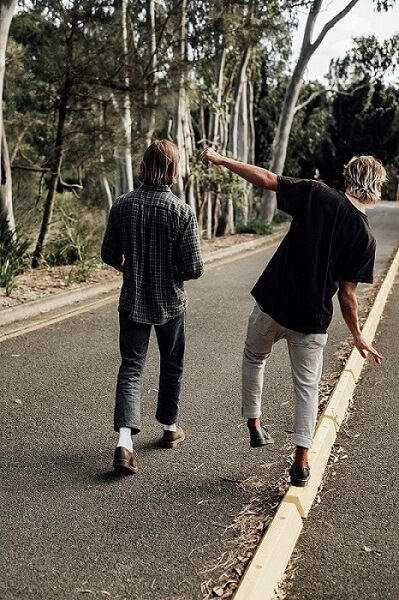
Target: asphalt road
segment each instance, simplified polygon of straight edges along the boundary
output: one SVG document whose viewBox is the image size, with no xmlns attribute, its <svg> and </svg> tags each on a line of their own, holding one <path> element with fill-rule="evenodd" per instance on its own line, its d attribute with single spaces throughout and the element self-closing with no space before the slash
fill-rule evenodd
<svg viewBox="0 0 399 600">
<path fill-rule="evenodd" d="M 329 468 L 329 476 L 320 496 L 321 502 L 313 507 L 297 546 L 295 563 L 296 575 L 286 596 L 287 600 L 357 600 L 362 597 L 371 600 L 397 600 L 399 592 L 398 520 L 399 516 L 398 461 L 397 443 L 399 438 L 399 382 L 397 369 L 399 352 L 399 278 L 385 310 L 384 317 L 377 334 L 378 346 L 385 359 L 380 369 L 368 367 L 356 389 L 353 413 L 338 435 L 337 442 L 341 447 L 339 452 L 335 448 L 335 455 L 341 459 Z"/>
<path fill-rule="evenodd" d="M 286 466 L 287 440 L 284 430 L 291 425 L 292 393 L 288 358 L 284 342 L 278 346 L 270 359 L 264 394 L 264 412 L 275 436 L 275 447 L 251 451 L 240 415 L 240 364 L 247 319 L 253 303 L 248 293 L 273 251 L 268 250 L 207 271 L 201 279 L 188 285 L 189 297 L 187 367 L 182 421 L 189 435 L 186 444 L 173 452 L 155 446 L 161 432 L 154 419 L 158 356 L 153 343 L 143 381 L 143 431 L 134 443 L 139 455 L 140 473 L 125 479 L 116 478 L 110 469 L 116 437 L 112 430 L 113 395 L 118 364 L 116 306 L 109 306 L 0 344 L 1 384 L 0 429 L 2 433 L 0 471 L 1 490 L 0 507 L 1 528 L 0 593 L 1 599 L 66 599 L 88 597 L 137 600 L 175 598 L 194 600 L 202 598 L 200 583 L 210 575 L 200 572 L 223 552 L 221 533 L 251 496 L 237 483 L 253 475 L 270 476 L 270 491 Z M 381 205 L 369 214 L 378 239 L 378 269 L 384 269 L 394 248 L 399 244 L 399 207 Z M 332 325 L 325 360 L 326 370 L 336 365 L 335 348 L 346 336 L 346 330 L 338 312 Z"/>
</svg>

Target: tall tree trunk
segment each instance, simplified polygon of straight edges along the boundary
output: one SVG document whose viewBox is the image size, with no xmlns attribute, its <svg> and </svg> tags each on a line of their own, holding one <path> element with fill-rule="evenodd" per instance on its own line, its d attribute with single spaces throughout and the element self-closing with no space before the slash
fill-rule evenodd
<svg viewBox="0 0 399 600">
<path fill-rule="evenodd" d="M 105 105 L 101 96 L 100 97 L 100 107 L 99 124 L 100 128 L 99 135 L 99 144 L 100 166 L 100 183 L 103 188 L 105 193 L 106 203 L 106 210 L 107 216 L 111 209 L 113 203 L 113 199 L 110 185 L 106 174 L 105 167 L 105 161 L 103 153 L 103 131 L 105 119 Z"/>
<path fill-rule="evenodd" d="M 128 91 L 130 86 L 130 81 L 128 65 L 129 57 L 127 20 L 127 0 L 121 0 L 120 7 L 120 13 L 122 33 L 122 37 L 124 80 L 124 84 L 127 91 L 123 92 L 121 105 L 112 95 L 113 104 L 120 116 L 122 124 L 123 138 L 123 143 L 115 149 L 116 175 L 116 181 L 115 185 L 116 191 L 116 196 L 126 193 L 134 189 L 131 148 L 132 140 L 132 128 L 131 107 L 130 92 Z"/>
<path fill-rule="evenodd" d="M 238 158 L 239 142 L 239 121 L 243 119 L 247 120 L 247 114 L 242 115 L 241 106 L 243 93 L 246 91 L 247 79 L 247 69 L 251 54 L 251 48 L 246 48 L 242 56 L 238 71 L 234 90 L 234 94 L 231 105 L 231 117 L 229 131 L 229 139 L 228 148 L 232 153 L 235 158 Z"/>
<path fill-rule="evenodd" d="M 155 126 L 156 108 L 158 100 L 159 94 L 158 76 L 157 72 L 158 64 L 156 38 L 155 7 L 155 0 L 146 0 L 146 21 L 149 59 L 148 63 L 149 73 L 147 79 L 147 83 L 145 87 L 144 110 L 144 135 L 146 147 L 150 145 L 154 134 Z"/>
<path fill-rule="evenodd" d="M 53 158 L 51 162 L 51 173 L 48 191 L 45 203 L 41 227 L 32 260 L 32 267 L 36 268 L 39 264 L 41 260 L 46 237 L 51 223 L 57 187 L 60 177 L 60 172 L 62 163 L 64 147 L 64 131 L 69 99 L 72 85 L 70 81 L 67 77 L 64 82 L 60 99 L 58 113 L 57 131 Z"/>
<path fill-rule="evenodd" d="M 247 71 L 252 49 L 248 46 L 243 52 L 237 73 L 231 105 L 228 135 L 228 144 L 227 148 L 236 159 L 247 161 L 248 147 L 248 122 L 247 99 Z M 233 199 L 230 195 L 225 199 L 222 214 L 219 222 L 218 235 L 235 234 L 234 211 Z M 244 191 L 243 204 L 241 215 L 247 216 L 247 195 Z"/>
<path fill-rule="evenodd" d="M 10 25 L 17 7 L 18 0 L 2 0 L 0 3 L 0 156 L 1 178 L 0 212 L 5 214 L 10 230 L 14 231 L 15 225 L 12 202 L 12 187 L 11 172 L 9 168 L 9 158 L 5 135 L 3 132 L 4 128 L 3 115 L 3 95 L 5 71 L 5 65 L 6 49 Z M 3 152 L 5 155 L 3 159 Z"/>
<path fill-rule="evenodd" d="M 7 219 L 9 229 L 13 232 L 15 231 L 15 223 L 13 209 L 12 179 L 11 174 L 11 167 L 9 154 L 4 127 L 3 126 L 1 137 L 1 176 L 0 193 L 1 213 L 5 214 Z"/>
<path fill-rule="evenodd" d="M 300 53 L 285 95 L 277 128 L 275 133 L 272 150 L 272 154 L 269 169 L 276 174 L 281 174 L 284 167 L 287 152 L 289 137 L 295 112 L 296 105 L 303 82 L 303 76 L 310 59 L 330 30 L 357 4 L 360 0 L 351 0 L 344 8 L 325 24 L 313 43 L 312 40 L 315 24 L 321 8 L 322 0 L 313 0 L 309 12 L 306 24 Z M 267 221 L 272 221 L 276 208 L 276 198 L 275 193 L 268 190 L 264 190 L 261 212 Z"/>
<path fill-rule="evenodd" d="M 179 175 L 176 184 L 176 192 L 179 197 L 189 202 L 192 209 L 196 212 L 195 200 L 192 191 L 192 183 L 190 171 L 190 160 L 192 156 L 193 149 L 191 115 L 187 90 L 188 85 L 186 72 L 187 58 L 186 50 L 187 40 L 187 0 L 182 0 L 176 3 L 176 10 L 180 4 L 179 39 L 179 45 L 176 57 L 178 65 L 178 95 L 177 106 L 173 120 L 173 136 L 180 153 L 180 162 Z"/>
<path fill-rule="evenodd" d="M 248 161 L 251 165 L 255 163 L 255 132 L 254 109 L 254 85 L 251 77 L 248 80 L 247 94 L 248 92 L 248 125 L 249 129 L 248 134 Z M 254 197 L 253 186 L 250 185 L 248 195 L 248 218 L 252 218 L 253 206 L 253 199 Z M 253 73 L 252 77 L 255 75 Z"/>
<path fill-rule="evenodd" d="M 223 143 L 223 139 L 221 129 L 221 116 L 223 93 L 225 72 L 226 56 L 227 52 L 223 42 L 223 35 L 219 41 L 219 55 L 217 63 L 216 76 L 216 89 L 215 108 L 210 115 L 209 136 L 209 144 L 217 150 L 221 151 L 221 146 Z"/>
</svg>

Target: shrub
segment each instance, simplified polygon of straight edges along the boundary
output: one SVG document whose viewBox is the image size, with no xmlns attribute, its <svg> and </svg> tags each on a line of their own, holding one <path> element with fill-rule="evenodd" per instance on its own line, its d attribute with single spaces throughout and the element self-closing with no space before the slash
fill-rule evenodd
<svg viewBox="0 0 399 600">
<path fill-rule="evenodd" d="M 45 260 L 49 266 L 54 266 L 69 265 L 77 263 L 80 261 L 79 251 L 71 241 L 69 237 L 62 237 L 49 242 L 46 247 Z"/>
<path fill-rule="evenodd" d="M 30 243 L 28 240 L 23 240 L 18 238 L 15 232 L 10 231 L 7 220 L 4 214 L 0 214 L 0 287 L 4 287 L 8 297 L 14 287 L 14 280 L 15 276 L 23 272 L 27 264 L 27 254 Z"/>
<path fill-rule="evenodd" d="M 87 281 L 90 277 L 94 268 L 98 265 L 96 259 L 91 259 L 78 264 L 71 267 L 65 279 L 65 284 L 68 288 L 72 283 L 82 283 Z"/>
<path fill-rule="evenodd" d="M 242 223 L 238 223 L 236 230 L 237 233 L 252 233 L 266 235 L 272 233 L 273 229 L 272 225 L 264 220 L 265 219 L 250 219 L 246 224 Z"/>
<path fill-rule="evenodd" d="M 62 227 L 57 237 L 48 243 L 46 249 L 45 260 L 49 266 L 71 265 L 83 262 L 88 259 L 92 244 L 91 233 L 85 225 L 84 221 L 78 219 L 77 217 L 71 218 L 64 214 L 64 218 Z"/>
<path fill-rule="evenodd" d="M 292 220 L 291 216 L 284 212 L 283 211 L 277 210 L 273 218 L 272 224 L 278 224 L 290 221 Z"/>
</svg>

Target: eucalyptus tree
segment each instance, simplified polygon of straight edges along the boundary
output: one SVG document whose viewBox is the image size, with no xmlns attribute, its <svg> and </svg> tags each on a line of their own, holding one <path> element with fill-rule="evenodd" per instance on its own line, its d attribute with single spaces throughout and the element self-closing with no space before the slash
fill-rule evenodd
<svg viewBox="0 0 399 600">
<path fill-rule="evenodd" d="M 45 242 L 51 223 L 57 189 L 59 185 L 72 190 L 81 189 L 81 184 L 67 184 L 62 177 L 62 170 L 66 148 L 76 133 L 71 116 L 74 112 L 87 111 L 86 101 L 87 81 L 98 74 L 98 53 L 105 49 L 105 42 L 97 39 L 91 33 L 95 23 L 107 18 L 108 1 L 90 0 L 70 0 L 66 1 L 50 0 L 38 0 L 31 6 L 27 6 L 25 14 L 21 15 L 18 41 L 26 46 L 31 45 L 32 52 L 30 66 L 36 77 L 45 83 L 50 102 L 48 108 L 50 117 L 46 133 L 47 139 L 45 163 L 42 167 L 43 172 L 47 174 L 47 191 L 40 230 L 33 255 L 32 264 L 35 268 L 41 261 Z M 30 27 L 29 36 L 23 24 Z"/>
<path fill-rule="evenodd" d="M 321 45 L 329 31 L 349 13 L 360 0 L 349 0 L 343 9 L 338 12 L 323 26 L 318 34 L 314 36 L 314 33 L 318 18 L 323 7 L 323 0 L 311 0 L 299 55 L 293 71 L 288 83 L 280 114 L 279 122 L 275 132 L 273 145 L 269 168 L 277 174 L 281 174 L 283 170 L 287 152 L 289 137 L 294 117 L 297 110 L 297 102 L 303 82 L 304 73 L 311 58 Z M 274 214 L 276 206 L 276 200 L 274 192 L 266 190 L 263 195 L 262 214 L 267 220 L 271 220 Z M 378 10 L 386 10 L 395 3 L 391 0 L 376 0 L 376 6 Z M 308 1 L 302 4 L 309 5 Z"/>
<path fill-rule="evenodd" d="M 15 226 L 12 199 L 12 185 L 10 164 L 6 137 L 3 120 L 3 95 L 6 59 L 6 50 L 10 26 L 17 7 L 18 0 L 1 0 L 0 3 L 0 174 L 1 178 L 0 193 L 0 213 L 5 214 L 9 229 L 14 232 Z"/>
<path fill-rule="evenodd" d="M 255 134 L 254 109 L 258 92 L 262 49 L 267 45 L 270 57 L 284 50 L 288 44 L 290 31 L 290 21 L 284 13 L 287 2 L 276 0 L 266 3 L 255 0 L 245 0 L 239 3 L 223 0 L 216 2 L 195 2 L 195 16 L 191 20 L 196 26 L 191 40 L 196 64 L 196 80 L 198 91 L 198 114 L 196 126 L 201 142 L 212 146 L 222 153 L 228 152 L 240 160 L 254 162 Z M 221 184 L 221 177 L 215 177 L 218 182 L 217 188 L 205 192 L 206 202 L 200 206 L 206 208 L 207 236 L 234 232 L 236 219 L 246 222 L 251 209 L 251 187 L 243 183 L 239 193 L 236 187 L 234 199 L 229 186 L 225 190 Z"/>
</svg>

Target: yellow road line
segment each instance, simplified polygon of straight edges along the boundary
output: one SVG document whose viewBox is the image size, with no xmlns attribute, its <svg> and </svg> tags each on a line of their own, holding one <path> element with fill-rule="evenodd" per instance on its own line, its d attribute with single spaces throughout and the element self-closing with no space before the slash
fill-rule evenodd
<svg viewBox="0 0 399 600">
<path fill-rule="evenodd" d="M 49 326 L 63 321 L 72 317 L 77 316 L 102 307 L 116 301 L 118 295 L 114 294 L 112 297 L 108 297 L 104 299 L 98 300 L 89 304 L 84 307 L 80 307 L 74 310 L 69 311 L 60 315 L 39 321 L 34 322 L 26 326 L 19 327 L 19 328 L 1 336 L 0 337 L 0 343 L 5 341 Z"/>
</svg>

